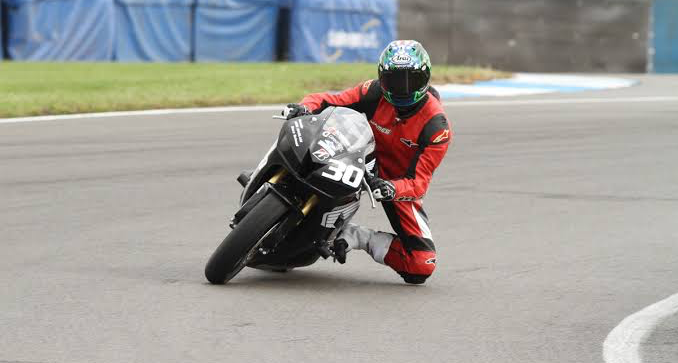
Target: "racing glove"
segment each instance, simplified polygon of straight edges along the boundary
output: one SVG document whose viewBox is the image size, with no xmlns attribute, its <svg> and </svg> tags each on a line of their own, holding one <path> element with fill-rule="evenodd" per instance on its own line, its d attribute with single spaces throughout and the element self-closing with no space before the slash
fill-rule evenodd
<svg viewBox="0 0 678 363">
<path fill-rule="evenodd" d="M 297 117 L 306 115 L 311 114 L 310 110 L 304 105 L 303 104 L 299 104 L 291 103 L 292 104 L 288 104 L 282 112 L 282 116 L 286 117 L 287 120 Z"/>
<path fill-rule="evenodd" d="M 369 185 L 372 190 L 372 194 L 377 201 L 390 201 L 394 200 L 396 192 L 394 184 L 392 182 L 377 177 L 373 177 L 368 180 Z"/>
</svg>

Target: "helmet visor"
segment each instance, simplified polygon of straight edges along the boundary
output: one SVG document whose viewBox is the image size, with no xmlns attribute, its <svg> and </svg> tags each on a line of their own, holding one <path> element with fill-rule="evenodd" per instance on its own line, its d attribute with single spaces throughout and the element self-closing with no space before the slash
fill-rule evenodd
<svg viewBox="0 0 678 363">
<path fill-rule="evenodd" d="M 425 87 L 428 82 L 428 78 L 425 72 L 417 70 L 399 70 L 388 70 L 382 71 L 381 78 L 381 82 L 384 89 L 389 92 L 395 97 L 401 98 L 402 97 L 408 97 Z"/>
</svg>

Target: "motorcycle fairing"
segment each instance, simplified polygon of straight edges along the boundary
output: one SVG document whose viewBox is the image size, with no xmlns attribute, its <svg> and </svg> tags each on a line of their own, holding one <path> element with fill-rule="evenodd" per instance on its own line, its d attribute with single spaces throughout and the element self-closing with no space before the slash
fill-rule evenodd
<svg viewBox="0 0 678 363">
<path fill-rule="evenodd" d="M 294 267 L 312 263 L 318 257 L 314 243 L 321 241 L 331 241 L 339 230 L 335 224 L 338 219 L 348 220 L 355 214 L 359 205 L 361 186 L 366 167 L 365 163 L 372 158 L 375 146 L 373 134 L 365 116 L 349 109 L 330 107 L 318 115 L 309 115 L 285 121 L 275 143 L 256 168 L 243 192 L 240 205 L 247 205 L 247 201 L 265 184 L 298 210 L 299 206 L 313 194 L 319 197 L 318 205 L 278 242 L 273 252 L 266 255 L 258 255 L 249 266 L 268 265 Z M 283 167 L 288 173 L 288 181 L 279 185 L 271 185 L 266 182 Z"/>
</svg>

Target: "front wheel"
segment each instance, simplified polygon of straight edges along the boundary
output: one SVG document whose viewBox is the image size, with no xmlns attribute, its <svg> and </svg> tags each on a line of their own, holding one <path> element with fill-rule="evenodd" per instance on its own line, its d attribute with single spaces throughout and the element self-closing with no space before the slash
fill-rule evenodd
<svg viewBox="0 0 678 363">
<path fill-rule="evenodd" d="M 205 268 L 205 277 L 213 284 L 224 284 L 234 277 L 247 263 L 265 235 L 275 227 L 280 219 L 286 214 L 288 207 L 274 194 L 268 194 L 243 218 L 227 236 L 211 256 Z"/>
</svg>

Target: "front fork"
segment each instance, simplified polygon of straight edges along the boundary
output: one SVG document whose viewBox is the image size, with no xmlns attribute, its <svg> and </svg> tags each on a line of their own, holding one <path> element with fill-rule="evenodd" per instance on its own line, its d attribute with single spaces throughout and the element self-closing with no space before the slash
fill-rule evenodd
<svg viewBox="0 0 678 363">
<path fill-rule="evenodd" d="M 287 205 L 291 212 L 280 227 L 290 226 L 287 228 L 278 228 L 286 234 L 290 229 L 289 227 L 294 227 L 301 223 L 309 214 L 318 203 L 319 199 L 317 195 L 313 194 L 305 201 L 300 203 L 294 198 L 288 196 L 289 193 L 285 193 L 285 185 L 280 183 L 288 174 L 287 169 L 281 168 L 246 201 L 242 204 L 241 208 L 236 212 L 230 223 L 230 227 L 233 228 L 269 193 L 273 193 Z"/>
<path fill-rule="evenodd" d="M 292 212 L 279 224 L 278 228 L 263 241 L 259 250 L 262 255 L 266 255 L 275 251 L 275 247 L 279 241 L 283 240 L 286 235 L 303 221 L 311 212 L 316 207 L 320 200 L 316 194 L 312 194 L 308 199 L 299 205 L 285 195 L 276 185 L 288 175 L 287 169 L 281 168 L 255 193 L 246 201 L 231 221 L 230 228 L 234 228 L 239 222 L 263 197 L 269 193 L 274 193 L 289 206 Z M 330 230 L 326 236 L 322 236 L 319 240 L 313 243 L 318 254 L 325 259 L 332 257 L 336 261 L 345 262 L 345 251 L 342 256 L 338 256 L 336 246 L 330 246 L 328 240 L 332 231 Z M 341 217 L 334 223 L 338 228 L 342 227 L 344 221 Z"/>
<path fill-rule="evenodd" d="M 322 239 L 313 243 L 319 255 L 324 259 L 332 257 L 334 261 L 339 261 L 342 265 L 346 260 L 346 255 L 345 248 L 339 248 L 336 242 L 331 246 L 328 241 L 332 233 L 331 229 Z M 313 193 L 300 208 L 303 217 L 298 220 L 297 225 L 301 223 L 304 219 L 319 202 L 319 198 Z M 268 180 L 271 185 L 275 184 L 287 175 L 287 171 L 283 168 Z M 337 229 L 342 229 L 344 222 L 343 217 L 340 215 L 338 219 L 334 224 Z M 375 208 L 375 203 L 369 186 L 363 178 L 362 182 L 367 189 L 371 199 L 373 208 Z M 278 230 L 287 230 L 284 226 Z"/>
<path fill-rule="evenodd" d="M 300 210 L 303 216 L 306 217 L 314 207 L 318 204 L 319 199 L 316 194 L 312 194 L 301 206 Z M 282 169 L 271 177 L 268 182 L 269 184 L 274 185 L 284 178 L 288 173 L 286 169 L 282 168 Z M 300 219 L 299 223 L 302 221 Z"/>
</svg>

